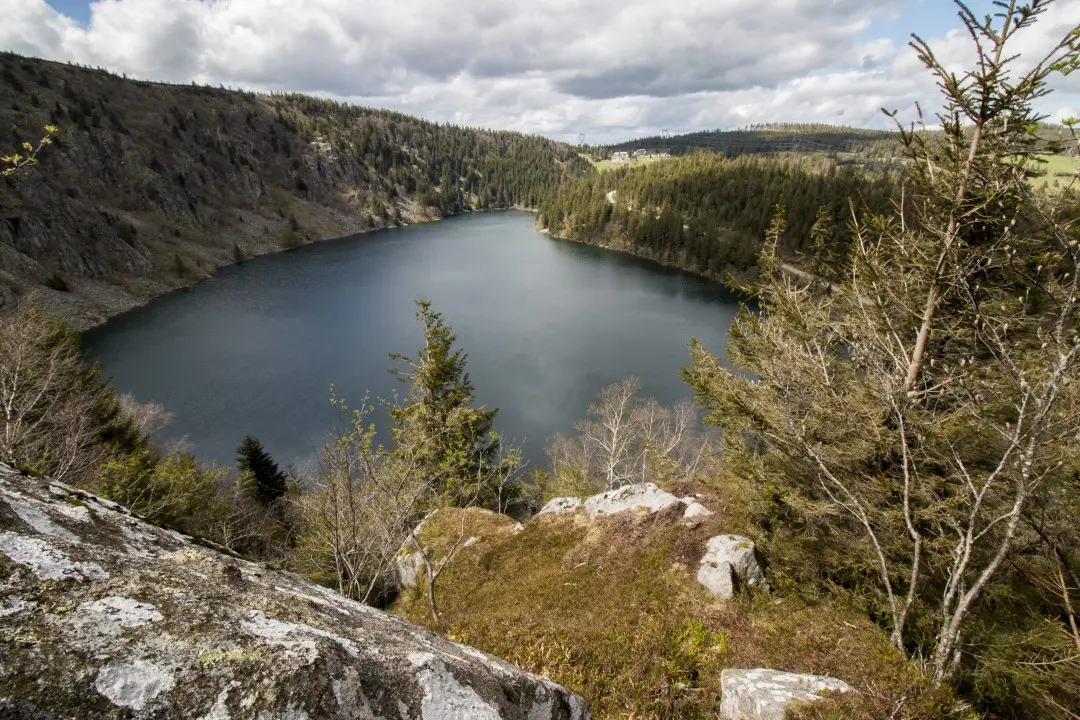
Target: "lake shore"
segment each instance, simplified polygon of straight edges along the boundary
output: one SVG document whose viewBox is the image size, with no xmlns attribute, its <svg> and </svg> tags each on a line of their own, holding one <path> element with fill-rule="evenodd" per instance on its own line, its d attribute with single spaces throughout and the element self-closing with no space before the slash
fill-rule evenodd
<svg viewBox="0 0 1080 720">
<path fill-rule="evenodd" d="M 258 257 L 289 252 L 306 246 L 413 225 L 439 222 L 451 217 L 479 212 L 494 212 L 512 210 L 535 213 L 537 208 L 514 206 L 509 208 L 494 208 L 490 210 L 471 210 L 441 217 L 419 214 L 410 209 L 403 216 L 404 220 L 401 224 L 370 227 L 360 225 L 353 219 L 329 208 L 315 215 L 313 223 L 320 233 L 315 239 L 290 247 L 283 247 L 276 242 L 249 243 L 248 247 L 254 251 L 241 260 L 233 259 L 216 264 L 210 272 L 193 272 L 190 277 L 176 283 L 167 283 L 147 278 L 125 278 L 122 283 L 90 278 L 74 278 L 69 281 L 69 291 L 61 291 L 42 286 L 36 287 L 20 300 L 20 304 L 26 303 L 40 308 L 45 314 L 59 316 L 81 332 L 92 330 L 120 316 L 143 307 L 158 297 L 175 292 L 184 292 L 212 278 L 223 268 L 230 267 Z M 236 233 L 223 233 L 218 236 L 219 242 L 230 243 L 241 238 Z"/>
</svg>

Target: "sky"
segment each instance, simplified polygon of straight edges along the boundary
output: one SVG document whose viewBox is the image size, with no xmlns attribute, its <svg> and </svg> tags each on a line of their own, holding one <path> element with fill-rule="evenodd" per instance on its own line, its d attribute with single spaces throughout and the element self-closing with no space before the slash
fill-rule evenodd
<svg viewBox="0 0 1080 720">
<path fill-rule="evenodd" d="M 765 121 L 823 122 L 866 127 L 890 127 L 879 108 L 885 106 L 911 119 L 915 102 L 935 108 L 936 86 L 906 43 L 912 31 L 927 39 L 945 64 L 962 70 L 974 51 L 950 0 L 443 0 L 0 0 L 0 48 L 23 54 L 105 68 L 139 78 L 182 83 L 191 82 L 266 91 L 297 91 L 398 110 L 438 121 L 535 133 L 574 142 L 584 133 L 587 143 L 598 144 L 669 132 L 735 128 Z M 1035 26 L 1017 35 L 1013 48 L 1027 64 L 1080 24 L 1080 0 L 1056 0 Z M 1080 72 L 1053 78 L 1053 92 L 1037 106 L 1053 120 L 1080 115 Z M 991 0 L 970 0 L 977 14 L 993 11 Z"/>
</svg>

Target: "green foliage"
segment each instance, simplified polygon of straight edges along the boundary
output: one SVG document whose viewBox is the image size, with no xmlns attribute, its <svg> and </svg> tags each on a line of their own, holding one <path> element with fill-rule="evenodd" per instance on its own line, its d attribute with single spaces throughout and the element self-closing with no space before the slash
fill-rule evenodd
<svg viewBox="0 0 1080 720">
<path fill-rule="evenodd" d="M 432 310 L 430 301 L 419 300 L 417 318 L 424 327 L 424 347 L 413 357 L 392 353 L 391 358 L 404 366 L 390 371 L 410 388 L 402 404 L 389 407 L 394 443 L 399 453 L 427 483 L 453 504 L 466 505 L 478 503 L 484 506 L 497 507 L 506 500 L 503 481 L 517 464 L 516 458 L 500 457 L 500 438 L 491 428 L 497 411 L 472 406 L 474 387 L 466 370 L 467 354 L 455 347 L 456 337 L 442 315 Z"/>
<path fill-rule="evenodd" d="M 830 280 L 834 277 L 838 265 L 836 236 L 836 222 L 832 213 L 826 207 L 820 207 L 817 212 L 814 223 L 809 232 L 811 242 L 808 253 L 809 259 L 807 266 L 808 271 L 815 276 Z"/>
<path fill-rule="evenodd" d="M 40 151 L 46 146 L 52 143 L 59 129 L 52 125 L 45 125 L 45 135 L 36 146 L 28 142 L 22 143 L 21 151 L 8 155 L 0 156 L 0 176 L 5 177 L 11 176 L 24 169 L 37 163 Z"/>
<path fill-rule="evenodd" d="M 212 523 L 225 509 L 217 491 L 217 484 L 227 471 L 218 468 L 204 470 L 189 453 L 172 453 L 159 460 L 147 449 L 140 449 L 127 456 L 107 461 L 91 484 L 93 490 L 127 507 L 137 514 L 155 523 L 163 523 L 181 527 L 190 527 L 192 521 Z"/>
<path fill-rule="evenodd" d="M 977 661 L 965 679 L 965 689 L 979 708 L 992 708 L 998 717 L 1020 720 L 1030 716 L 1033 708 L 1039 708 L 1039 717 L 1049 720 L 1068 720 L 1080 694 L 1080 652 L 1075 641 L 1056 619 L 1015 615 L 1008 625 L 978 626 L 972 634 L 971 642 L 978 655 Z"/>
<path fill-rule="evenodd" d="M 279 243 L 280 247 L 288 249 L 297 246 L 299 243 L 293 228 L 291 224 L 286 224 L 283 228 L 279 236 Z"/>
<path fill-rule="evenodd" d="M 254 499 L 266 508 L 285 495 L 287 488 L 287 477 L 257 439 L 246 435 L 238 448 L 237 464 L 241 473 L 241 482 L 245 491 Z"/>
<path fill-rule="evenodd" d="M 666 137 L 657 136 L 641 138 L 607 147 L 609 151 L 632 151 L 640 148 L 667 151 L 674 155 L 683 155 L 703 150 L 719 153 L 729 157 L 799 151 L 892 158 L 900 156 L 900 146 L 896 134 L 884 131 L 815 123 L 767 123 L 752 125 L 743 129 L 723 131 L 718 130 L 683 134 Z"/>
<path fill-rule="evenodd" d="M 985 21 L 958 7 L 986 62 L 957 80 L 921 41 L 914 43 L 921 59 L 939 81 L 945 104 L 939 133 L 903 130 L 900 137 L 910 160 L 908 189 L 916 217 L 871 214 L 854 220 L 845 264 L 831 288 L 796 280 L 781 271 L 774 249 L 783 229 L 777 221 L 768 232 L 761 258 L 762 280 L 745 288 L 761 299 L 761 312 L 744 311 L 730 330 L 727 366 L 693 342 L 693 366 L 683 373 L 724 438 L 724 459 L 731 472 L 759 483 L 755 505 L 780 586 L 825 594 L 841 588 L 886 628 L 898 649 L 925 660 L 931 681 L 970 690 L 983 709 L 1008 717 L 1072 717 L 1061 709 L 1079 701 L 1068 645 L 1080 648 L 1071 596 L 1075 593 L 1077 488 L 1080 360 L 1078 286 L 1080 255 L 1075 194 L 1050 198 L 1032 191 L 1023 164 L 1043 146 L 1031 102 L 1045 94 L 1048 65 L 1036 66 L 1018 79 L 1008 80 L 1012 55 L 1002 47 L 1049 6 L 1034 2 Z M 1078 50 L 1071 33 L 1050 55 L 1076 58 Z"/>
<path fill-rule="evenodd" d="M 850 214 L 849 201 L 854 199 L 871 211 L 887 212 L 897 184 L 891 176 L 872 177 L 826 160 L 747 157 L 730 160 L 713 153 L 699 153 L 642 168 L 593 175 L 562 185 L 540 207 L 539 221 L 555 236 L 624 250 L 719 279 L 729 273 L 742 274 L 754 267 L 774 206 L 783 200 L 788 223 L 778 248 L 783 256 L 793 258 L 812 249 L 811 230 L 824 214 L 836 219 Z M 819 224 L 818 238 L 828 252 L 841 258 L 852 238 L 847 226 L 836 226 L 826 238 Z"/>
</svg>

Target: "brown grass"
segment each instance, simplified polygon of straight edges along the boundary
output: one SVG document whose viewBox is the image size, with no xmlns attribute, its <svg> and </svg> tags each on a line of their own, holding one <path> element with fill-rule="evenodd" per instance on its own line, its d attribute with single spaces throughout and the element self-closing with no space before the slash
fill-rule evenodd
<svg viewBox="0 0 1080 720">
<path fill-rule="evenodd" d="M 716 718 L 720 697 L 719 677 L 722 669 L 763 667 L 836 676 L 859 688 L 858 698 L 816 704 L 814 717 L 842 717 L 820 713 L 841 712 L 848 718 L 886 718 L 897 706 L 908 709 L 895 717 L 935 717 L 935 704 L 910 665 L 888 645 L 886 635 L 862 615 L 838 602 L 816 602 L 762 593 L 729 601 L 713 599 L 694 578 L 706 538 L 724 532 L 722 515 L 686 524 L 675 513 L 644 516 L 627 513 L 590 522 L 580 515 L 534 518 L 516 533 L 510 520 L 471 509 L 466 518 L 466 534 L 480 538 L 473 546 L 461 549 L 437 583 L 437 598 L 445 626 L 434 629 L 569 687 L 591 701 L 596 718 Z M 423 540 L 439 553 L 458 532 L 461 511 L 443 511 L 423 528 Z M 416 622 L 432 626 L 422 594 L 409 592 L 398 600 L 393 610 Z"/>
</svg>

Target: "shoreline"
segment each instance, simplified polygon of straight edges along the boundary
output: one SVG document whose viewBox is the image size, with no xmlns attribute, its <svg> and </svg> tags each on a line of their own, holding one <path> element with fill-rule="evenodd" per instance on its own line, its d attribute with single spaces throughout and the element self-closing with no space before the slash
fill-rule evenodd
<svg viewBox="0 0 1080 720">
<path fill-rule="evenodd" d="M 669 269 L 677 270 L 721 285 L 730 292 L 737 293 L 737 291 L 731 288 L 728 283 L 726 277 L 721 277 L 705 272 L 685 267 L 673 262 L 668 262 L 624 248 L 584 241 L 553 234 L 548 227 L 541 228 L 537 227 L 538 232 L 556 240 L 593 247 L 639 259 L 648 261 Z"/>
<path fill-rule="evenodd" d="M 126 293 L 109 308 L 91 308 L 92 302 L 83 294 L 50 292 L 54 301 L 56 295 L 64 295 L 66 302 L 50 302 L 37 289 L 26 297 L 50 314 L 61 316 L 81 333 L 93 331 L 122 316 L 145 307 L 157 298 L 176 292 L 186 291 L 214 277 L 220 270 L 268 255 L 285 253 L 316 244 L 369 235 L 383 231 L 423 224 L 436 223 L 468 214 L 515 211 L 538 215 L 538 208 L 519 205 L 477 210 L 471 209 L 440 217 L 412 217 L 401 224 L 382 227 L 357 228 L 351 232 L 346 231 L 287 248 L 275 245 L 241 260 L 233 259 L 215 266 L 213 271 L 178 285 L 155 283 L 137 295 Z M 738 295 L 729 285 L 726 278 L 682 266 L 675 262 L 665 261 L 621 247 L 588 242 L 553 234 L 548 227 L 540 227 L 534 222 L 533 227 L 538 233 L 559 241 L 584 245 L 650 262 L 662 267 L 683 272 L 720 285 Z M 73 311 L 84 313 L 92 309 L 103 311 L 93 313 L 93 318 L 73 316 Z M 81 280 L 84 285 L 98 285 L 101 281 Z M 112 289 L 117 289 L 117 285 L 109 284 Z"/>
<path fill-rule="evenodd" d="M 77 329 L 80 334 L 95 330 L 124 315 L 141 309 L 156 299 L 175 292 L 183 292 L 213 278 L 221 269 L 234 266 L 265 256 L 285 253 L 313 245 L 373 234 L 384 231 L 424 224 L 437 223 L 456 217 L 471 214 L 493 212 L 518 211 L 536 214 L 537 209 L 518 205 L 508 207 L 473 210 L 467 210 L 440 217 L 419 218 L 414 216 L 399 225 L 358 229 L 352 232 L 344 232 L 286 248 L 275 245 L 267 250 L 239 260 L 231 260 L 216 266 L 211 273 L 194 278 L 180 285 L 168 286 L 161 284 L 146 295 L 126 295 L 112 312 L 107 311 L 90 322 L 81 322 L 70 315 L 71 311 L 90 304 L 85 296 L 68 293 L 51 293 L 66 295 L 69 302 L 61 303 L 52 302 L 40 303 L 43 295 L 36 290 L 27 296 L 28 300 L 35 301 L 49 314 L 58 315 Z M 97 281 L 83 280 L 88 285 Z"/>
</svg>

